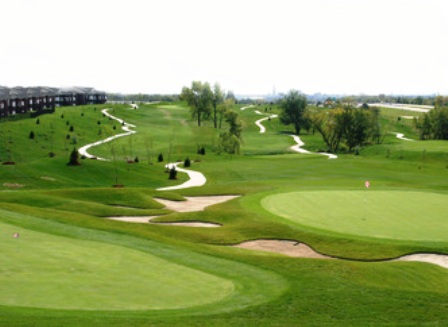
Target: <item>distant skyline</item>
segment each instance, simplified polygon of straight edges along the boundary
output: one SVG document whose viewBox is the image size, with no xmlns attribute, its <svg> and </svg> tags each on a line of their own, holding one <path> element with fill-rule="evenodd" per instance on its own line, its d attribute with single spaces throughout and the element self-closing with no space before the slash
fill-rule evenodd
<svg viewBox="0 0 448 327">
<path fill-rule="evenodd" d="M 180 93 L 183 86 L 189 86 L 193 80 L 220 84 L 222 88 L 238 94 L 258 94 L 285 93 L 294 88 L 310 95 L 317 92 L 329 94 L 437 94 L 448 95 L 448 67 L 446 38 L 448 34 L 448 1 L 442 0 L 228 0 L 168 0 L 164 1 L 146 0 L 2 0 L 0 10 L 3 14 L 0 23 L 0 85 L 9 87 L 18 86 L 88 86 L 108 92 L 162 94 Z"/>
</svg>

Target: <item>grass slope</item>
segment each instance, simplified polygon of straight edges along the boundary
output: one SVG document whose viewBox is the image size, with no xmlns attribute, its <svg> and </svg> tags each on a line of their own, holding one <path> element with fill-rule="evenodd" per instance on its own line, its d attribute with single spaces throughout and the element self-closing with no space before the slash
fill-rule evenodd
<svg viewBox="0 0 448 327">
<path fill-rule="evenodd" d="M 1 257 L 1 287 L 5 294 L 0 302 L 0 326 L 7 326 L 106 326 L 180 325 L 185 326 L 281 326 L 444 325 L 448 325 L 448 270 L 429 264 L 405 262 L 372 262 L 415 252 L 448 253 L 448 242 L 432 238 L 431 226 L 420 225 L 420 231 L 409 225 L 395 227 L 399 233 L 412 233 L 413 237 L 376 238 L 354 231 L 351 225 L 335 232 L 335 221 L 327 221 L 334 228 L 312 228 L 284 218 L 263 208 L 262 199 L 299 192 L 305 194 L 313 201 L 311 194 L 348 194 L 370 179 L 376 194 L 396 194 L 395 202 L 377 198 L 368 199 L 384 205 L 384 212 L 390 214 L 405 193 L 446 194 L 448 175 L 448 146 L 446 142 L 423 141 L 407 142 L 397 139 L 391 132 L 401 132 L 417 140 L 411 121 L 397 118 L 408 113 L 382 109 L 382 143 L 362 148 L 359 156 L 342 153 L 336 161 L 321 156 L 296 154 L 287 149 L 292 145 L 291 128 L 280 125 L 278 119 L 263 121 L 267 133 L 261 134 L 254 122 L 262 117 L 254 110 L 278 115 L 278 109 L 255 106 L 239 112 L 244 124 L 242 156 L 219 155 L 214 152 L 220 131 L 212 128 L 210 122 L 198 129 L 185 104 L 161 104 L 141 105 L 138 110 L 117 106 L 58 108 L 54 114 L 29 119 L 0 122 L 0 161 L 13 160 L 16 165 L 0 165 L 0 187 L 2 247 L 12 255 Z M 320 252 L 348 259 L 330 261 L 291 258 L 225 246 L 258 238 L 299 240 L 307 243 Z M 119 124 L 101 114 L 102 108 L 109 108 L 110 113 L 136 126 L 136 135 L 91 148 L 89 153 L 114 160 L 109 163 L 83 159 L 78 167 L 66 166 L 70 150 L 121 132 Z M 186 195 L 241 194 L 240 198 L 193 213 L 168 212 L 152 199 L 156 196 L 180 201 Z M 187 176 L 179 174 L 179 180 L 169 182 L 164 166 L 167 161 L 184 160 L 187 156 L 194 160 L 191 169 L 202 171 L 208 179 L 204 187 L 172 192 L 157 192 L 156 188 L 182 183 Z M 222 223 L 223 227 L 212 229 L 131 224 L 100 219 L 112 215 L 154 215 L 161 215 L 163 221 L 198 220 Z M 69 301 L 73 307 L 63 309 L 35 308 L 23 298 L 13 304 L 14 288 L 23 292 L 38 292 L 48 306 L 56 308 L 54 281 L 60 283 L 64 296 L 79 295 Z M 82 290 L 75 287 L 85 282 L 98 290 L 107 285 L 102 301 L 111 303 L 111 308 L 93 311 L 95 297 L 102 294 L 76 294 Z M 169 280 L 160 299 L 165 308 L 157 311 L 155 297 L 146 302 L 139 290 L 152 290 L 165 280 Z M 28 243 L 21 254 L 27 260 L 28 274 L 18 274 L 23 260 L 16 261 L 15 247 L 30 236 L 38 243 L 34 248 Z M 310 151 L 327 150 L 319 135 L 305 134 L 300 136 Z M 69 263 L 80 268 L 72 274 L 57 265 Z M 184 279 L 168 274 L 171 266 L 181 274 L 193 272 Z M 404 221 L 405 212 L 398 210 L 393 219 Z M 198 146 L 205 146 L 206 156 L 197 155 Z M 81 310 L 84 303 L 93 303 L 90 310 Z M 156 159 L 161 152 L 166 162 L 158 163 Z M 111 188 L 117 182 L 126 186 L 121 189 Z M 28 137 L 31 129 L 37 135 L 33 141 Z M 99 282 L 102 275 L 109 276 L 104 285 Z M 175 292 L 186 295 L 178 303 Z M 20 239 L 13 238 L 12 233 L 20 230 Z M 114 290 L 121 294 L 122 299 L 114 299 Z M 137 156 L 140 163 L 127 164 Z M 127 294 L 141 285 L 134 295 Z M 382 227 L 377 221 L 371 227 Z M 335 206 L 336 199 L 327 199 Z M 445 206 L 438 210 L 443 215 Z"/>
</svg>

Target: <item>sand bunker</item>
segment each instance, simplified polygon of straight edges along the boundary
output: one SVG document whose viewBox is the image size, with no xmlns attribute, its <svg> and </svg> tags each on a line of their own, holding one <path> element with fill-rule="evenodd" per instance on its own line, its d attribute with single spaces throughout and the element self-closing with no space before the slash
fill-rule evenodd
<svg viewBox="0 0 448 327">
<path fill-rule="evenodd" d="M 211 223 L 199 221 L 192 221 L 170 222 L 152 222 L 151 220 L 160 216 L 122 216 L 120 217 L 109 217 L 108 219 L 119 221 L 134 223 L 148 223 L 160 225 L 175 226 L 193 227 L 212 228 L 221 227 L 221 225 L 216 223 Z"/>
<path fill-rule="evenodd" d="M 186 197 L 186 201 L 173 201 L 159 198 L 155 198 L 155 200 L 164 205 L 166 209 L 167 209 L 179 212 L 190 212 L 203 211 L 206 207 L 217 204 L 221 203 L 226 202 L 235 198 L 240 197 L 237 195 L 225 195 L 221 196 L 214 196 L 192 197 Z"/>
<path fill-rule="evenodd" d="M 252 241 L 244 242 L 233 246 L 246 249 L 277 253 L 292 257 L 301 258 L 332 259 L 343 260 L 328 256 L 318 253 L 305 244 L 294 241 L 284 240 L 254 240 Z M 416 254 L 406 255 L 396 259 L 386 260 L 384 262 L 406 261 L 423 262 L 437 265 L 442 267 L 448 269 L 448 255 L 423 253 L 421 254 Z"/>
<path fill-rule="evenodd" d="M 262 251 L 271 252 L 282 254 L 292 257 L 308 258 L 331 259 L 331 257 L 320 254 L 315 251 L 306 244 L 294 241 L 284 240 L 254 240 L 252 241 L 244 242 L 233 246 L 237 247 L 247 249 Z"/>
<path fill-rule="evenodd" d="M 221 196 L 215 196 L 193 197 L 186 197 L 186 201 L 174 201 L 157 198 L 155 200 L 164 205 L 166 209 L 167 209 L 179 212 L 192 212 L 203 211 L 206 207 L 225 202 L 238 197 L 238 195 L 225 195 Z M 153 222 L 152 220 L 161 216 L 122 216 L 118 217 L 108 217 L 108 219 L 119 221 L 135 223 L 147 223 L 171 226 L 199 227 L 208 228 L 212 228 L 221 227 L 221 224 L 198 221 L 188 221 L 166 222 Z"/>
<path fill-rule="evenodd" d="M 435 264 L 448 269 L 448 255 L 432 254 L 410 254 L 412 255 L 407 255 L 391 261 L 414 261 L 430 263 Z"/>
</svg>

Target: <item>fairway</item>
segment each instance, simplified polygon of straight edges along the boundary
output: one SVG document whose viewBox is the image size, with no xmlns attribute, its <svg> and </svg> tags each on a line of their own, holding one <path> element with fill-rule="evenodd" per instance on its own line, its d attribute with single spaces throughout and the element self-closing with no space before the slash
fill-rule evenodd
<svg viewBox="0 0 448 327">
<path fill-rule="evenodd" d="M 357 236 L 402 240 L 448 242 L 448 220 L 446 219 L 448 211 L 448 195 L 428 192 L 384 191 L 374 191 L 370 190 L 352 191 L 340 191 L 324 191 L 296 192 L 276 194 L 265 197 L 261 202 L 262 206 L 267 210 L 300 225 L 322 230 Z"/>
<path fill-rule="evenodd" d="M 0 247 L 2 251 L 0 258 L 0 305 L 58 309 L 107 310 L 129 310 L 172 309 L 192 307 L 218 301 L 232 293 L 234 287 L 231 281 L 161 259 L 149 254 L 123 247 L 104 243 L 73 239 L 37 232 L 0 222 Z M 2 216 L 9 214 L 5 211 L 0 210 Z M 20 237 L 14 238 L 14 233 L 19 233 Z"/>
</svg>

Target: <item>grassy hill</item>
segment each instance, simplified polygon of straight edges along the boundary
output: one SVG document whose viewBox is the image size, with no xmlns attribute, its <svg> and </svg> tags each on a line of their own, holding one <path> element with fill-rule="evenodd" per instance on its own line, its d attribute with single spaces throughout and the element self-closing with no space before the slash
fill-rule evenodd
<svg viewBox="0 0 448 327">
<path fill-rule="evenodd" d="M 343 153 L 331 160 L 318 154 L 296 154 L 288 148 L 294 144 L 290 128 L 282 126 L 276 118 L 264 121 L 266 132 L 262 134 L 254 122 L 265 115 L 278 114 L 277 107 L 254 106 L 242 111 L 235 107 L 244 123 L 242 154 L 232 156 L 215 153 L 219 132 L 209 124 L 198 128 L 184 103 L 158 103 L 134 109 L 119 105 L 58 108 L 55 113 L 33 118 L 0 122 L 0 164 L 0 175 L 0 326 L 138 326 L 161 325 L 202 326 L 280 326 L 448 325 L 448 270 L 429 263 L 386 261 L 410 253 L 448 253 L 448 235 L 444 221 L 448 192 L 448 143 L 441 141 L 418 141 L 410 120 L 398 117 L 416 114 L 382 108 L 383 143 L 365 146 L 358 155 Z M 319 252 L 339 260 L 293 258 L 274 253 L 241 249 L 228 246 L 257 238 L 302 241 Z M 178 180 L 169 180 L 165 167 L 167 162 L 182 161 L 188 157 L 193 160 L 191 169 L 202 172 L 207 178 L 206 186 L 169 192 L 157 191 L 160 187 L 180 184 L 188 178 L 185 174 L 178 173 Z M 237 194 L 239 198 L 195 212 L 174 212 L 163 207 L 155 198 L 183 201 L 187 196 Z M 136 133 L 89 149 L 89 153 L 110 161 L 80 159 L 80 166 L 68 166 L 70 152 L 75 148 L 121 133 L 121 124 L 100 112 L 107 108 L 109 113 L 135 126 Z M 112 216 L 159 216 L 158 221 L 197 221 L 220 223 L 221 228 L 200 228 L 116 222 L 105 218 Z M 352 201 L 363 190 L 365 180 L 371 181 L 368 224 L 352 224 L 365 209 L 362 201 Z M 309 151 L 327 150 L 319 135 L 305 134 L 300 136 Z M 412 141 L 398 140 L 393 132 L 405 133 Z M 198 146 L 206 149 L 206 156 L 197 154 Z M 405 201 L 411 201 L 414 209 L 408 212 Z M 385 226 L 384 214 L 395 223 Z M 164 162 L 157 162 L 158 154 L 163 154 Z M 279 212 L 276 207 L 289 212 Z"/>
</svg>

